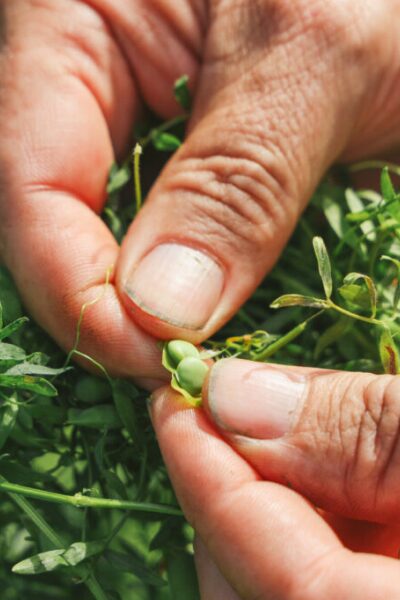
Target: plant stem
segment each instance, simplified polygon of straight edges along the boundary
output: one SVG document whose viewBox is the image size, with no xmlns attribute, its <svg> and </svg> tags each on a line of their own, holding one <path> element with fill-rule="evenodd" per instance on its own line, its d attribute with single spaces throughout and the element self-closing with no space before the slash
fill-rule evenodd
<svg viewBox="0 0 400 600">
<path fill-rule="evenodd" d="M 92 593 L 96 600 L 109 600 L 108 596 L 105 593 L 101 587 L 92 569 L 91 568 L 89 577 L 85 582 L 87 586 Z"/>
<path fill-rule="evenodd" d="M 382 169 L 386 167 L 388 168 L 388 170 L 397 175 L 400 175 L 400 168 L 398 164 L 392 163 L 388 163 L 384 161 L 376 160 L 369 160 L 365 161 L 358 162 L 352 165 L 348 168 L 349 172 L 357 172 L 362 170 L 377 169 Z"/>
<path fill-rule="evenodd" d="M 66 504 L 78 507 L 100 508 L 111 509 L 121 509 L 133 511 L 175 516 L 182 516 L 180 509 L 166 505 L 151 503 L 130 501 L 126 501 L 117 499 L 97 498 L 83 495 L 80 492 L 72 496 L 64 494 L 56 493 L 20 485 L 8 482 L 2 479 L 0 482 L 0 490 L 11 493 L 46 501 L 62 504 Z"/>
<path fill-rule="evenodd" d="M 351 312 L 336 304 L 330 299 L 326 301 L 328 302 L 328 308 L 333 309 L 340 313 L 349 317 L 355 319 L 371 324 L 377 325 L 383 327 L 386 325 L 380 320 L 375 318 L 369 317 L 365 317 L 356 313 Z"/>
<path fill-rule="evenodd" d="M 134 170 L 134 180 L 135 196 L 135 200 L 136 213 L 137 215 L 142 205 L 142 192 L 140 176 L 140 157 L 143 151 L 141 143 L 136 143 L 134 150 L 133 156 Z"/>
<path fill-rule="evenodd" d="M 8 491 L 9 496 L 30 519 L 55 548 L 62 548 L 68 545 L 66 541 L 50 526 L 32 504 L 19 493 Z M 83 565 L 75 568 L 75 572 L 82 576 L 83 581 L 93 595 L 96 600 L 108 600 L 95 576 L 92 568 Z M 0 475 L 0 487 L 9 483 Z"/>
<path fill-rule="evenodd" d="M 185 122 L 188 118 L 188 114 L 184 114 L 173 118 L 160 125 L 160 126 L 152 129 L 148 134 L 148 135 L 140 140 L 140 144 L 143 149 L 151 140 L 154 136 L 158 134 L 166 131 L 180 124 Z"/>
</svg>

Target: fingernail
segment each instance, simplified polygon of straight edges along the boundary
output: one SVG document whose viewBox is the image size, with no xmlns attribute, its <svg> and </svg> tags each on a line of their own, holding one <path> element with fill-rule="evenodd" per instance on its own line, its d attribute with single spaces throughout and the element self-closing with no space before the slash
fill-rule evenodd
<svg viewBox="0 0 400 600">
<path fill-rule="evenodd" d="M 134 268 L 125 284 L 125 291 L 131 300 L 143 310 L 172 325 L 195 330 L 203 327 L 211 316 L 220 298 L 224 282 L 224 274 L 219 265 L 208 255 L 196 249 L 176 243 L 165 243 L 156 247 L 145 256 L 138 265 Z"/>
<path fill-rule="evenodd" d="M 259 365 L 253 362 L 237 359 L 225 359 L 218 362 L 211 370 L 208 389 L 208 405 L 216 424 L 221 428 L 240 435 L 256 439 L 272 439 L 281 437 L 290 432 L 296 421 L 302 406 L 306 380 L 296 374 L 289 374 L 271 366 Z"/>
</svg>

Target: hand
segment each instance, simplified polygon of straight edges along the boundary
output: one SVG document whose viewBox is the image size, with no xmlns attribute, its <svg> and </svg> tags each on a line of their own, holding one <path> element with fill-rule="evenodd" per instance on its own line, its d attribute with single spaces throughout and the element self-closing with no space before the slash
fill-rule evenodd
<svg viewBox="0 0 400 600">
<path fill-rule="evenodd" d="M 286 600 L 396 600 L 400 595 L 400 575 L 397 557 L 400 545 L 400 486 L 399 465 L 400 381 L 398 377 L 261 364 L 237 359 L 223 359 L 212 368 L 204 396 L 206 411 L 185 407 L 180 397 L 165 388 L 153 396 L 152 417 L 162 451 L 181 505 L 200 537 L 198 552 L 198 569 L 203 600 L 267 599 Z"/>
<path fill-rule="evenodd" d="M 85 313 L 80 347 L 116 375 L 140 377 L 143 385 L 155 385 L 161 379 L 160 354 L 153 337 L 182 337 L 198 343 L 214 332 L 235 312 L 276 260 L 321 175 L 332 162 L 397 151 L 400 143 L 400 45 L 399 0 L 364 1 L 272 0 L 178 0 L 172 4 L 161 0 L 90 0 L 19 0 L 2 3 L 1 96 L 0 100 L 1 250 L 3 260 L 11 270 L 30 312 L 61 346 L 71 350 L 81 305 L 99 295 L 108 266 L 117 264 L 117 273 L 101 301 Z M 173 81 L 185 72 L 190 76 L 196 96 L 187 140 L 163 172 L 125 240 L 121 251 L 98 216 L 104 203 L 107 174 L 114 157 L 124 153 L 133 121 L 139 116 L 141 98 L 163 117 L 172 117 L 178 110 L 171 95 Z"/>
</svg>

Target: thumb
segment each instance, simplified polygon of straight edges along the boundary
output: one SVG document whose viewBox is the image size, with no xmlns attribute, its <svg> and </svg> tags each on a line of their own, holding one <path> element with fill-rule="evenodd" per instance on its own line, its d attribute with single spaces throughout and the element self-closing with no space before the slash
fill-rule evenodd
<svg viewBox="0 0 400 600">
<path fill-rule="evenodd" d="M 395 376 L 331 371 L 316 369 L 257 364 L 249 361 L 234 359 L 225 359 L 217 363 L 212 369 L 208 385 L 206 404 L 212 419 L 238 450 L 265 478 L 287 484 L 304 495 L 320 507 L 355 518 L 378 522 L 397 522 L 400 514 L 400 440 L 398 435 L 400 424 L 400 378 Z"/>
<path fill-rule="evenodd" d="M 214 333 L 244 302 L 275 262 L 292 231 L 299 215 L 325 169 L 340 154 L 355 102 L 346 96 L 346 106 L 339 106 L 338 94 L 332 96 L 332 82 L 338 75 L 325 66 L 321 73 L 309 70 L 302 61 L 309 60 L 318 65 L 317 47 L 306 53 L 294 45 L 301 43 L 296 39 L 290 49 L 272 52 L 250 69 L 231 62 L 204 65 L 196 99 L 196 105 L 187 140 L 166 167 L 124 241 L 117 277 L 120 293 L 136 321 L 151 334 L 163 338 L 184 338 L 197 343 Z M 300 71 L 305 75 L 293 77 Z M 340 132 L 336 130 L 340 118 Z"/>
</svg>

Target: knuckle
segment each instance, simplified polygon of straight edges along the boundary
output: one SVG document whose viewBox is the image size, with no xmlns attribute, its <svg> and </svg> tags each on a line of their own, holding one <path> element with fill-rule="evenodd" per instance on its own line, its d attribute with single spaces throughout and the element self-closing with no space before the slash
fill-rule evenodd
<svg viewBox="0 0 400 600">
<path fill-rule="evenodd" d="M 330 600 L 336 597 L 334 589 L 329 584 L 332 579 L 333 571 L 338 560 L 340 560 L 343 551 L 342 547 L 336 545 L 315 557 L 311 558 L 301 571 L 297 575 L 294 581 L 288 596 L 292 600 L 318 600 L 323 597 L 326 600 Z"/>
<path fill-rule="evenodd" d="M 382 35 L 383 25 L 387 11 L 386 7 L 378 6 L 384 4 L 369 1 L 365 2 L 355 2 L 351 0 L 344 0 L 339 3 L 335 0 L 315 0 L 309 3 L 302 2 L 303 6 L 302 15 L 302 27 L 305 34 L 309 34 L 317 40 L 318 46 L 334 52 L 341 65 L 346 64 L 346 68 L 351 71 L 353 67 L 370 67 L 376 45 Z"/>
<path fill-rule="evenodd" d="M 170 169 L 164 187 L 166 192 L 174 195 L 181 217 L 186 215 L 191 224 L 191 231 L 194 236 L 206 236 L 209 243 L 216 243 L 224 249 L 237 250 L 244 254 L 249 253 L 252 258 L 265 256 L 265 249 L 269 243 L 280 238 L 294 226 L 297 214 L 294 203 L 290 201 L 292 195 L 288 171 L 272 151 L 268 152 L 265 148 L 259 151 L 259 157 L 247 156 L 245 152 L 220 149 L 216 152 L 205 153 L 195 158 L 188 156 L 183 158 Z M 268 157 L 264 160 L 259 158 L 267 153 Z"/>
<path fill-rule="evenodd" d="M 303 449 L 318 455 L 317 468 L 324 464 L 324 470 L 331 468 L 331 474 L 329 487 L 342 490 L 340 496 L 345 504 L 344 510 L 352 512 L 356 506 L 358 515 L 365 518 L 380 517 L 386 520 L 392 518 L 399 510 L 400 470 L 400 377 L 387 375 L 339 373 L 317 377 L 311 384 L 310 391 L 312 397 L 322 399 L 317 405 L 312 402 L 305 406 L 299 424 Z M 326 494 L 326 482 L 317 484 L 322 486 Z"/>
<path fill-rule="evenodd" d="M 370 383 L 365 389 L 364 400 L 367 414 L 371 415 L 371 427 L 372 433 L 369 438 L 365 438 L 364 451 L 361 456 L 361 468 L 365 469 L 364 465 L 365 461 L 374 486 L 374 505 L 376 510 L 384 511 L 386 516 L 400 507 L 398 499 L 400 488 L 400 418 L 400 376 L 381 376 Z"/>
</svg>

